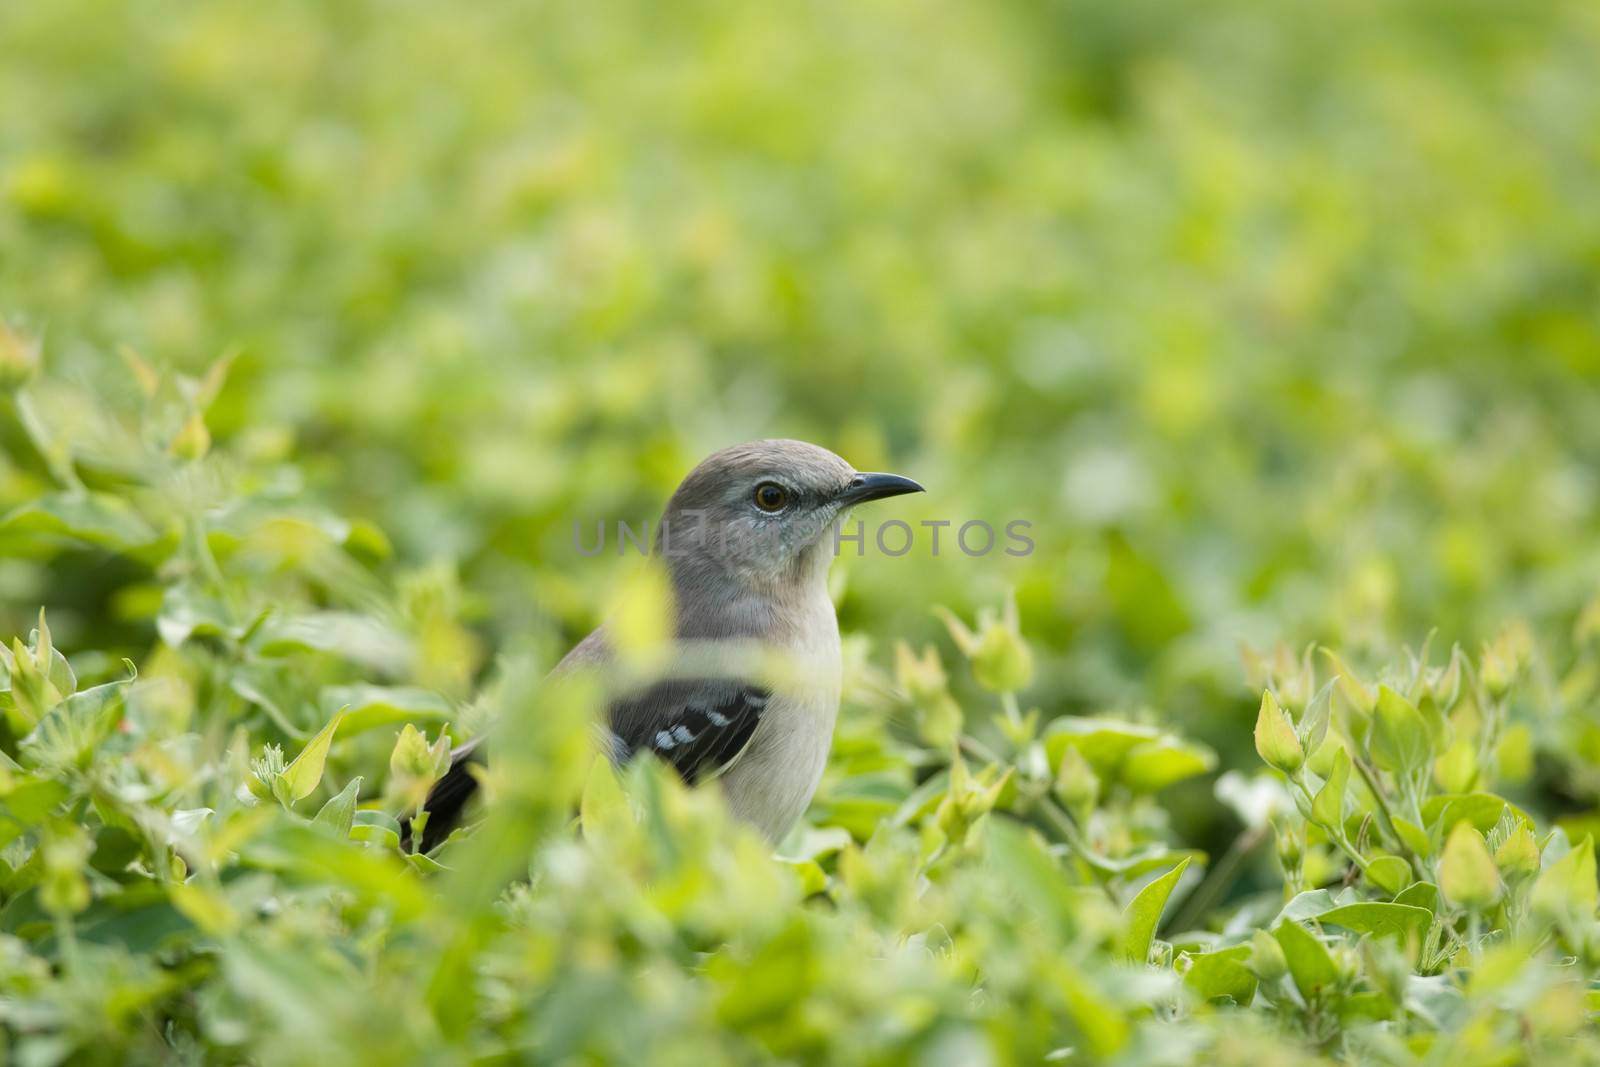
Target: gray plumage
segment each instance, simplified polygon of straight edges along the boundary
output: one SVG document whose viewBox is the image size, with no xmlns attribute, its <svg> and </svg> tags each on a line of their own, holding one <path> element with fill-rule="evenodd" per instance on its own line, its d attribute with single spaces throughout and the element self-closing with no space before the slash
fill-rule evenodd
<svg viewBox="0 0 1600 1067">
<path fill-rule="evenodd" d="M 715 778 L 725 792 L 731 810 L 775 842 L 786 834 L 811 800 L 826 762 L 840 697 L 840 645 L 836 619 L 826 582 L 838 521 L 847 508 L 867 500 L 920 491 L 922 486 L 896 475 L 860 474 L 831 451 L 796 440 L 767 440 L 727 448 L 710 456 L 685 478 L 667 504 L 653 548 L 670 575 L 674 636 L 683 652 L 668 675 L 619 695 L 609 705 L 607 746 L 614 762 L 623 763 L 648 750 L 669 763 L 692 785 Z M 459 748 L 450 770 L 429 795 L 424 851 L 445 838 L 477 784 L 467 765 L 483 756 L 481 738 Z M 558 674 L 582 668 L 605 672 L 614 660 L 604 625 L 574 647 L 555 669 Z M 758 676 L 749 663 L 752 648 L 783 668 L 776 675 Z"/>
</svg>

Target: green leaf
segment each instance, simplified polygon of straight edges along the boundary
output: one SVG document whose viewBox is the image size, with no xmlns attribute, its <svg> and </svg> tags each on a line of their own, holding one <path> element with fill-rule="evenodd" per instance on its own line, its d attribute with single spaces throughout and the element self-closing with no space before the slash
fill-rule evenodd
<svg viewBox="0 0 1600 1067">
<path fill-rule="evenodd" d="M 310 651 L 327 653 L 383 672 L 400 672 L 410 660 L 413 648 L 406 637 L 376 619 L 352 612 L 322 611 L 286 617 L 274 616 L 264 621 L 257 630 L 253 643 L 262 656 L 279 657 Z"/>
<path fill-rule="evenodd" d="M 1367 687 L 1332 649 L 1321 648 L 1323 655 L 1329 660 L 1335 671 L 1335 682 L 1341 694 L 1356 712 L 1363 717 L 1370 714 L 1375 706 L 1377 696 Z"/>
<path fill-rule="evenodd" d="M 1069 746 L 1077 749 L 1079 753 L 1102 778 L 1113 775 L 1129 752 L 1162 736 L 1162 731 L 1143 725 L 1102 718 L 1073 717 L 1056 719 L 1046 727 L 1043 740 L 1051 768 L 1059 767 L 1062 751 Z"/>
<path fill-rule="evenodd" d="M 1392 895 L 1396 893 L 1410 881 L 1412 874 L 1410 865 L 1401 857 L 1389 855 L 1380 855 L 1369 861 L 1365 874 L 1369 882 L 1386 893 Z"/>
<path fill-rule="evenodd" d="M 74 919 L 74 935 L 81 941 L 104 945 L 114 945 L 128 953 L 147 954 L 191 940 L 197 932 L 192 922 L 173 907 L 165 888 L 144 881 L 125 887 L 111 895 L 100 897 Z"/>
<path fill-rule="evenodd" d="M 1226 999 L 1241 1007 L 1248 1007 L 1256 992 L 1257 978 L 1244 963 L 1252 955 L 1250 946 L 1245 944 L 1214 952 L 1196 955 L 1189 958 L 1189 965 L 1183 976 L 1185 984 L 1203 999 L 1209 1001 Z"/>
<path fill-rule="evenodd" d="M 1345 795 L 1348 787 L 1351 763 L 1347 752 L 1341 746 L 1334 754 L 1334 761 L 1328 778 L 1315 797 L 1312 807 L 1312 816 L 1317 823 L 1329 827 L 1342 826 Z"/>
<path fill-rule="evenodd" d="M 1146 885 L 1129 904 L 1123 915 L 1125 930 L 1120 949 L 1121 957 L 1141 964 L 1147 959 L 1151 943 L 1167 901 L 1190 861 L 1186 858 L 1170 871 Z"/>
<path fill-rule="evenodd" d="M 1055 936 L 1070 937 L 1077 925 L 1078 903 L 1070 882 L 1035 834 L 1008 819 L 997 819 L 990 822 L 987 835 L 989 858 L 1004 880 L 1039 918 L 1046 923 Z"/>
<path fill-rule="evenodd" d="M 1376 710 L 1372 747 L 1374 758 L 1380 767 L 1397 775 L 1408 776 L 1427 766 L 1431 759 L 1431 746 L 1427 727 L 1416 707 L 1388 686 L 1380 686 Z"/>
<path fill-rule="evenodd" d="M 1323 744 L 1327 734 L 1331 716 L 1332 695 L 1336 682 L 1330 679 L 1321 688 L 1309 703 L 1297 726 L 1297 732 L 1302 740 L 1304 750 L 1308 758 L 1314 755 Z"/>
<path fill-rule="evenodd" d="M 1447 839 L 1438 864 L 1439 887 L 1446 900 L 1470 911 L 1485 911 L 1500 899 L 1504 889 L 1499 873 L 1488 850 L 1483 834 L 1468 822 L 1464 820 L 1455 824 Z"/>
<path fill-rule="evenodd" d="M 0 533 L 11 535 L 21 534 L 54 536 L 117 551 L 126 551 L 157 541 L 158 534 L 132 507 L 120 498 L 101 493 L 76 491 L 40 497 L 18 507 L 0 519 Z"/>
<path fill-rule="evenodd" d="M 1206 746 L 1169 736 L 1164 736 L 1156 740 L 1137 745 L 1127 753 L 1118 771 L 1117 780 L 1134 793 L 1152 793 L 1189 778 L 1210 772 L 1216 765 L 1216 754 Z"/>
<path fill-rule="evenodd" d="M 1057 978 L 1073 1024 L 1082 1037 L 1095 1062 L 1111 1060 L 1128 1044 L 1131 1023 L 1127 1014 L 1082 972 L 1067 970 L 1061 972 Z"/>
<path fill-rule="evenodd" d="M 1535 881 L 1530 898 L 1535 911 L 1551 919 L 1581 923 L 1592 921 L 1600 901 L 1600 885 L 1596 878 L 1596 862 L 1592 838 L 1587 837 L 1562 857 L 1547 865 Z"/>
<path fill-rule="evenodd" d="M 375 728 L 406 722 L 439 723 L 449 719 L 453 710 L 449 702 L 436 692 L 419 687 L 366 685 L 330 686 L 322 690 L 320 703 L 325 707 L 345 707 L 344 717 L 338 732 L 340 738 L 350 737 Z"/>
<path fill-rule="evenodd" d="M 829 876 L 815 860 L 805 859 L 801 860 L 777 859 L 792 872 L 797 881 L 801 898 L 807 898 L 826 891 Z"/>
<path fill-rule="evenodd" d="M 1380 937 L 1395 937 L 1404 942 L 1414 935 L 1420 940 L 1426 933 L 1433 920 L 1433 914 L 1427 909 L 1397 903 L 1365 902 L 1337 907 L 1320 915 L 1317 921 Z"/>
<path fill-rule="evenodd" d="M 1297 922 L 1287 921 L 1277 927 L 1273 934 L 1282 948 L 1291 975 L 1296 986 L 1307 1001 L 1315 1000 L 1338 983 L 1338 972 L 1331 956 L 1322 941 Z"/>
<path fill-rule="evenodd" d="M 1357 898 L 1353 891 L 1346 890 L 1337 895 L 1326 889 L 1318 889 L 1301 892 L 1283 906 L 1276 918 L 1285 921 L 1302 921 L 1311 919 L 1344 903 L 1352 902 Z"/>
<path fill-rule="evenodd" d="M 12 645 L 5 655 L 6 667 L 3 709 L 13 731 L 20 733 L 30 730 L 60 702 L 62 695 L 50 680 L 49 659 L 46 659 L 46 668 L 42 670 L 35 651 L 23 645 L 20 639 L 13 638 Z"/>
<path fill-rule="evenodd" d="M 1530 829 L 1534 826 L 1532 819 L 1524 812 L 1498 795 L 1480 792 L 1467 794 L 1446 794 L 1432 797 L 1423 804 L 1421 813 L 1426 824 L 1441 833 L 1448 833 L 1458 822 L 1467 821 L 1484 834 L 1491 832 L 1507 810 L 1521 823 Z"/>
<path fill-rule="evenodd" d="M 634 825 L 633 812 L 610 761 L 603 755 L 597 755 L 592 762 L 580 802 L 580 825 L 586 838 L 616 840 L 627 834 Z"/>
<path fill-rule="evenodd" d="M 128 865 L 140 857 L 143 847 L 143 838 L 120 826 L 108 825 L 102 827 L 96 832 L 91 862 L 94 869 L 116 880 L 121 880 L 126 877 Z"/>
<path fill-rule="evenodd" d="M 343 790 L 328 800 L 313 818 L 313 823 L 333 828 L 339 837 L 344 838 L 350 836 L 359 790 L 363 779 L 359 776 L 352 779 Z"/>
<path fill-rule="evenodd" d="M 177 649 L 193 636 L 218 636 L 235 634 L 235 629 L 230 620 L 227 609 L 217 597 L 185 581 L 168 587 L 164 594 L 161 607 L 156 620 L 157 632 L 163 643 Z"/>
<path fill-rule="evenodd" d="M 354 848 L 301 820 L 288 821 L 290 817 L 280 811 L 278 822 L 240 847 L 240 863 L 256 869 L 294 874 L 295 878 L 336 886 L 355 895 L 357 899 L 393 908 L 397 921 L 406 922 L 419 916 L 438 904 L 415 879 L 402 876 L 407 867 L 399 857 L 380 850 Z"/>
<path fill-rule="evenodd" d="M 77 680 L 74 672 L 64 655 L 54 645 L 43 609 L 40 610 L 37 628 L 29 635 L 38 660 L 48 665 L 44 672 L 47 680 L 61 698 L 70 697 L 77 689 Z"/>
<path fill-rule="evenodd" d="M 1420 881 L 1412 884 L 1395 897 L 1394 903 L 1423 908 L 1433 913 L 1438 911 L 1439 892 L 1437 886 L 1430 882 Z"/>
<path fill-rule="evenodd" d="M 1396 1007 L 1392 999 L 1386 993 L 1375 991 L 1367 991 L 1351 994 L 1343 998 L 1338 1006 L 1338 1011 L 1341 1022 L 1346 1023 L 1389 1020 L 1395 1017 Z"/>
<path fill-rule="evenodd" d="M 322 777 L 329 748 L 343 716 L 343 711 L 336 713 L 284 770 L 279 779 L 290 804 L 306 797 L 316 789 Z"/>
<path fill-rule="evenodd" d="M 187 883 L 175 884 L 169 888 L 169 895 L 174 908 L 206 933 L 214 935 L 226 934 L 238 926 L 239 918 L 225 897 L 217 888 L 195 881 Z"/>
<path fill-rule="evenodd" d="M 425 874 L 434 874 L 448 871 L 452 869 L 428 855 L 417 852 L 407 852 L 402 854 L 404 861 L 413 869 Z"/>
<path fill-rule="evenodd" d="M 1086 855 L 1079 858 L 1097 870 L 1131 880 L 1150 871 L 1165 867 L 1182 859 L 1204 859 L 1206 855 L 1202 850 L 1190 849 L 1171 849 L 1161 845 L 1152 845 L 1124 856 L 1113 858 L 1097 854 Z"/>
<path fill-rule="evenodd" d="M 0 773 L 0 847 L 4 847 L 22 834 L 46 821 L 68 796 L 68 788 L 59 781 L 47 778 L 26 778 L 19 780 Z"/>
<path fill-rule="evenodd" d="M 397 820 L 386 812 L 371 809 L 354 811 L 349 837 L 353 840 L 372 843 L 386 849 L 398 849 L 400 841 L 400 826 Z"/>
<path fill-rule="evenodd" d="M 1425 859 L 1431 856 L 1435 850 L 1434 841 L 1426 831 L 1401 817 L 1396 816 L 1391 819 L 1395 830 L 1404 845 L 1419 857 Z"/>
<path fill-rule="evenodd" d="M 60 702 L 44 716 L 21 743 L 22 754 L 36 766 L 58 770 L 73 767 L 87 766 L 96 749 L 109 737 L 121 720 L 126 683 L 118 681 L 84 690 Z"/>
</svg>

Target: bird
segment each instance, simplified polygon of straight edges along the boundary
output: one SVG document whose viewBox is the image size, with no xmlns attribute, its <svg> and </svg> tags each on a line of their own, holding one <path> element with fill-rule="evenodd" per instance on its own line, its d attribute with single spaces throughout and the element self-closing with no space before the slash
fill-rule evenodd
<svg viewBox="0 0 1600 1067">
<path fill-rule="evenodd" d="M 842 516 L 864 502 L 925 491 L 918 482 L 898 474 L 858 472 L 836 453 L 799 440 L 769 439 L 740 444 L 712 453 L 682 479 L 657 524 L 651 553 L 664 564 L 671 596 L 672 648 L 680 661 L 610 698 L 602 726 L 602 748 L 618 768 L 647 753 L 667 762 L 689 786 L 718 782 L 732 813 L 777 845 L 808 807 L 825 767 L 841 696 L 841 650 L 836 614 L 826 583 Z M 449 766 L 428 794 L 419 850 L 429 853 L 457 827 L 480 782 L 474 768 L 488 757 L 484 734 L 454 749 Z M 552 678 L 580 670 L 604 673 L 619 659 L 606 623 L 573 647 L 551 672 Z M 791 668 L 783 678 L 756 671 L 743 653 L 752 647 L 774 654 Z M 410 848 L 410 825 L 404 825 L 403 847 Z"/>
</svg>

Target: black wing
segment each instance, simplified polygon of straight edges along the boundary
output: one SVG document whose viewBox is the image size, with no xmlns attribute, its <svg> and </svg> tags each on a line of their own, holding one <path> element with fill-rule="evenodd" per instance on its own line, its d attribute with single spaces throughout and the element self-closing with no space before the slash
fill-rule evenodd
<svg viewBox="0 0 1600 1067">
<path fill-rule="evenodd" d="M 611 708 L 612 731 L 616 739 L 615 761 L 622 765 L 642 751 L 650 751 L 673 766 L 690 786 L 723 772 L 744 752 L 759 724 L 771 694 L 766 689 L 727 680 L 684 679 L 659 682 L 637 697 L 619 701 Z"/>
<path fill-rule="evenodd" d="M 673 766 L 686 783 L 693 785 L 725 771 L 746 749 L 764 713 L 771 694 L 763 688 L 725 680 L 688 679 L 659 682 L 635 697 L 617 701 L 610 708 L 612 760 L 621 766 L 643 751 L 651 751 Z M 430 815 L 419 845 L 424 853 L 440 844 L 461 821 L 467 804 L 480 785 L 471 767 L 482 760 L 481 737 L 456 749 L 450 769 L 434 785 L 424 806 Z M 412 834 L 409 820 L 402 820 L 402 848 L 409 848 Z"/>
<path fill-rule="evenodd" d="M 481 761 L 481 737 L 458 747 L 452 754 L 451 767 L 433 786 L 424 805 L 429 817 L 420 842 L 419 851 L 427 853 L 440 844 L 461 821 L 464 807 L 477 791 L 480 782 L 472 770 L 472 765 Z M 401 847 L 409 850 L 413 828 L 409 818 L 401 821 Z"/>
</svg>

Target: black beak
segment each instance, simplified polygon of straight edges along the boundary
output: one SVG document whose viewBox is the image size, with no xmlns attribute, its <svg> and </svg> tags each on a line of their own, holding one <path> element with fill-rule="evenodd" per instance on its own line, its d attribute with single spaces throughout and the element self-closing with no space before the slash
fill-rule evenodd
<svg viewBox="0 0 1600 1067">
<path fill-rule="evenodd" d="M 835 499 L 844 507 L 863 502 L 912 493 L 923 492 L 925 488 L 915 481 L 898 475 L 885 473 L 866 473 L 857 475 Z"/>
</svg>

